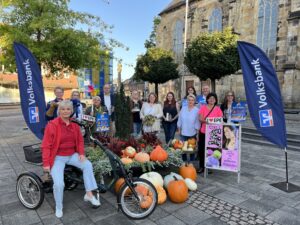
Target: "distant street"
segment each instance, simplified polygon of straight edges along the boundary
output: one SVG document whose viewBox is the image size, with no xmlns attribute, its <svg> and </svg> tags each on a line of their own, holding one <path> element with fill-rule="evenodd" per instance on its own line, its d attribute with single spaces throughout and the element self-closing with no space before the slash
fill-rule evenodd
<svg viewBox="0 0 300 225">
<path fill-rule="evenodd" d="M 26 125 L 21 114 L 19 107 L 0 107 L 0 225 L 31 224 L 123 224 L 175 224 L 226 225 L 269 224 L 300 225 L 300 192 L 286 193 L 276 189 L 269 185 L 271 183 L 285 181 L 285 170 L 284 155 L 282 151 L 276 148 L 243 143 L 242 147 L 241 182 L 237 184 L 237 174 L 215 171 L 205 180 L 202 175 L 198 177 L 198 191 L 190 193 L 190 199 L 185 204 L 174 204 L 169 201 L 158 207 L 150 217 L 141 221 L 128 220 L 123 214 L 116 209 L 116 197 L 111 192 L 101 195 L 102 206 L 98 209 L 93 209 L 83 201 L 84 192 L 82 187 L 70 192 L 65 192 L 64 203 L 64 215 L 61 220 L 56 218 L 54 214 L 54 200 L 52 194 L 47 194 L 44 202 L 38 210 L 29 210 L 22 206 L 17 197 L 15 189 L 17 175 L 25 171 L 33 171 L 40 175 L 42 172 L 41 167 L 25 163 L 22 146 L 40 142 L 29 131 L 24 129 Z M 300 151 L 289 151 L 290 182 L 300 185 Z"/>
</svg>

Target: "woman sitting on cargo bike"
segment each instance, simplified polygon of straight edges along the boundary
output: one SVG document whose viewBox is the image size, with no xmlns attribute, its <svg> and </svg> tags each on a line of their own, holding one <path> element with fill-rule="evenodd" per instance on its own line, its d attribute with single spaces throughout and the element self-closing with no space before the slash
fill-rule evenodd
<svg viewBox="0 0 300 225">
<path fill-rule="evenodd" d="M 108 178 L 112 178 L 109 183 L 105 184 L 101 178 L 96 184 L 91 163 L 85 158 L 82 138 L 78 124 L 89 130 L 92 124 L 78 122 L 68 119 L 73 108 L 71 101 L 63 101 L 58 108 L 59 112 L 59 117 L 48 124 L 45 131 L 44 139 L 42 145 L 44 170 L 51 173 L 53 179 L 42 179 L 36 174 L 30 171 L 21 173 L 18 177 L 16 187 L 18 197 L 21 203 L 28 209 L 37 209 L 43 202 L 45 193 L 52 191 L 52 185 L 56 204 L 56 217 L 62 217 L 63 201 L 63 190 L 73 190 L 79 184 L 84 183 L 86 191 L 84 200 L 90 202 L 96 207 L 100 205 L 99 196 L 99 192 L 104 193 L 118 183 L 117 201 L 118 207 L 126 216 L 132 219 L 143 219 L 150 215 L 156 208 L 158 197 L 155 187 L 147 180 L 140 178 L 133 178 L 131 174 L 126 171 L 119 157 L 91 135 L 89 139 L 105 153 L 109 160 L 112 169 L 111 174 Z M 94 197 L 91 191 L 97 188 L 97 198 Z M 76 167 L 80 168 L 84 172 L 77 171 Z"/>
<path fill-rule="evenodd" d="M 68 100 L 63 100 L 58 107 L 58 117 L 52 121 L 50 121 L 46 127 L 44 137 L 42 143 L 42 147 L 43 169 L 51 174 L 53 181 L 53 190 L 56 206 L 55 215 L 59 218 L 63 216 L 63 203 L 64 181 L 64 169 L 66 164 L 80 168 L 83 172 L 83 176 L 86 193 L 84 197 L 84 201 L 89 201 L 94 206 L 100 206 L 100 201 L 94 197 L 92 191 L 97 189 L 97 184 L 94 176 L 91 162 L 85 158 L 84 151 L 84 142 L 78 125 L 70 121 L 70 116 L 73 112 L 73 106 L 72 102 Z"/>
</svg>

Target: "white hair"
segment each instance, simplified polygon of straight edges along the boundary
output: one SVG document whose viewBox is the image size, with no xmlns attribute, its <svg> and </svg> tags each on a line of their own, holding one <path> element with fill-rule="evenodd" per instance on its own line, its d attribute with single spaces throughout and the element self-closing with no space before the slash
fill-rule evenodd
<svg viewBox="0 0 300 225">
<path fill-rule="evenodd" d="M 71 113 L 73 113 L 73 105 L 72 101 L 68 100 L 64 100 L 60 102 L 59 103 L 57 112 L 59 116 L 60 109 L 63 108 L 69 108 L 71 109 Z"/>
<path fill-rule="evenodd" d="M 189 98 L 194 98 L 192 99 L 196 100 L 196 96 L 192 94 L 190 94 L 186 97 Z"/>
<path fill-rule="evenodd" d="M 94 100 L 100 100 L 101 102 L 101 98 L 99 96 L 95 96 L 91 99 Z"/>
</svg>

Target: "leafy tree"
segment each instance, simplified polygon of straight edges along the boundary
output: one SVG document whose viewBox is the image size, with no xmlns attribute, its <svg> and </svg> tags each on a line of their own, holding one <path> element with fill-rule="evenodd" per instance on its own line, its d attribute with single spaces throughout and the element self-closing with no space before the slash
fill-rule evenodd
<svg viewBox="0 0 300 225">
<path fill-rule="evenodd" d="M 204 80 L 211 79 L 212 83 L 212 90 L 215 91 L 215 80 L 225 76 L 236 72 L 240 68 L 239 55 L 238 57 L 237 45 L 238 35 L 232 33 L 232 28 L 227 28 L 222 32 L 204 33 L 200 34 L 197 38 L 192 41 L 186 50 L 186 54 L 184 60 L 185 65 L 187 66 L 190 72 L 191 72 L 200 78 L 200 80 Z"/>
<path fill-rule="evenodd" d="M 161 18 L 158 16 L 154 18 L 153 23 L 153 29 L 149 37 L 150 38 L 146 40 L 144 44 L 145 48 L 148 49 L 154 47 L 156 47 L 156 42 L 157 28 L 161 21 Z"/>
<path fill-rule="evenodd" d="M 155 84 L 155 92 L 158 96 L 158 84 L 164 83 L 172 79 L 177 79 L 179 76 L 177 69 L 177 65 L 174 61 L 172 57 L 172 53 L 163 49 L 159 48 L 149 48 L 145 54 L 140 56 L 137 60 L 134 77 L 135 80 L 139 80 L 148 81 Z"/>
<path fill-rule="evenodd" d="M 0 21 L 0 44 L 1 48 L 0 57 L 0 63 L 6 65 L 15 65 L 14 60 L 13 43 L 14 41 L 23 43 L 32 51 L 40 65 L 44 65 L 52 72 L 65 68 L 69 68 L 70 70 L 74 70 L 85 67 L 93 67 L 98 66 L 99 57 L 105 50 L 100 43 L 104 43 L 104 34 L 112 29 L 98 17 L 87 13 L 77 12 L 69 9 L 69 0 L 2 0 L 2 6 L 0 10 L 2 19 Z M 107 42 L 106 48 L 110 48 L 114 46 L 123 46 L 122 44 L 110 38 Z M 85 27 L 88 31 L 78 30 L 78 26 Z M 9 69 L 14 70 L 13 66 Z"/>
<path fill-rule="evenodd" d="M 115 113 L 115 117 L 116 135 L 118 137 L 121 139 L 128 139 L 130 135 L 132 132 L 132 122 L 131 118 L 132 118 L 131 114 L 130 105 L 130 98 L 125 96 L 123 83 L 121 83 L 120 90 L 116 95 Z"/>
</svg>

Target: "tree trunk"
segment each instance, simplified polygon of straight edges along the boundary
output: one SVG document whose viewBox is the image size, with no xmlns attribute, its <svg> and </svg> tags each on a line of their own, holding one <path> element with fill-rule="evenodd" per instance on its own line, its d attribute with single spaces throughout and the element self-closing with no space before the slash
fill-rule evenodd
<svg viewBox="0 0 300 225">
<path fill-rule="evenodd" d="M 158 83 L 155 83 L 155 93 L 157 96 L 158 99 Z"/>
<path fill-rule="evenodd" d="M 217 93 L 216 92 L 216 84 L 215 79 L 211 79 L 211 92 Z"/>
</svg>

